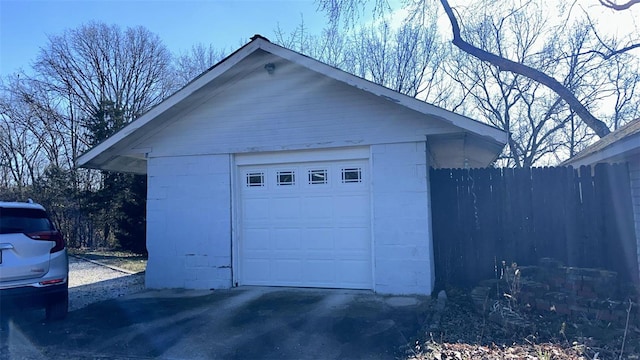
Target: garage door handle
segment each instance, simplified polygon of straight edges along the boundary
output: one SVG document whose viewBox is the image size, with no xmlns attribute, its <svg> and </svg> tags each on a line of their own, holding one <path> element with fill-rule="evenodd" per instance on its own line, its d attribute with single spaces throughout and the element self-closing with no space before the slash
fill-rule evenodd
<svg viewBox="0 0 640 360">
<path fill-rule="evenodd" d="M 0 250 L 9 250 L 14 248 L 15 247 L 11 244 L 7 243 L 4 243 L 0 244 Z"/>
</svg>

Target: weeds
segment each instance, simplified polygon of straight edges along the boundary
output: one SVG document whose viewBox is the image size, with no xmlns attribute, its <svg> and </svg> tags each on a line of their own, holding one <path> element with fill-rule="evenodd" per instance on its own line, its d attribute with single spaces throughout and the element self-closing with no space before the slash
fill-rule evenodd
<svg viewBox="0 0 640 360">
<path fill-rule="evenodd" d="M 469 294 L 454 288 L 446 290 L 451 299 L 443 316 L 439 334 L 427 334 L 427 338 L 421 347 L 417 344 L 410 358 L 419 360 L 516 358 L 565 360 L 572 359 L 596 360 L 601 359 L 638 359 L 640 331 L 634 321 L 637 308 L 631 300 L 622 304 L 626 314 L 626 324 L 622 314 L 615 315 L 617 320 L 606 321 L 583 314 L 577 316 L 566 313 L 569 301 L 563 298 L 557 303 L 541 296 L 542 301 L 548 301 L 553 311 L 534 301 L 531 307 L 531 286 L 549 292 L 549 288 L 539 286 L 547 284 L 534 281 L 528 278 L 529 274 L 540 275 L 534 271 L 523 271 L 516 262 L 498 261 L 494 258 L 495 279 L 490 282 L 483 282 Z M 554 311 L 557 304 L 564 305 L 564 312 Z M 469 300 L 477 312 L 470 311 Z"/>
<path fill-rule="evenodd" d="M 521 289 L 521 272 L 518 267 L 517 263 L 513 262 L 510 266 L 507 266 L 506 261 L 502 261 L 502 266 L 501 270 L 500 279 L 506 281 L 508 293 L 506 291 L 503 295 L 508 301 L 509 306 L 510 310 L 514 310 L 517 306 L 518 299 Z"/>
<path fill-rule="evenodd" d="M 619 357 L 619 359 L 622 359 L 623 354 L 627 336 L 629 328 L 629 321 L 632 308 L 632 304 L 633 304 L 631 299 L 629 299 L 629 306 L 627 309 L 626 323 L 625 326 L 623 338 L 620 352 Z"/>
</svg>

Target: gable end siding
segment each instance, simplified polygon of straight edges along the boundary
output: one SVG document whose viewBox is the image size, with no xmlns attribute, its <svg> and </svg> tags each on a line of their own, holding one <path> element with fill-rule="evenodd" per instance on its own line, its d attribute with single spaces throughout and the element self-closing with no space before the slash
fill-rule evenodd
<svg viewBox="0 0 640 360">
<path fill-rule="evenodd" d="M 167 156 L 199 154 L 243 153 L 340 147 L 412 141 L 424 141 L 426 135 L 459 131 L 453 126 L 431 118 L 387 100 L 362 92 L 347 85 L 291 65 L 285 69 L 278 68 L 273 76 L 263 71 L 248 75 L 243 80 L 217 92 L 211 99 L 202 99 L 202 103 L 193 107 L 190 112 L 181 114 L 168 126 L 140 143 L 136 148 L 151 149 L 149 156 Z"/>
</svg>

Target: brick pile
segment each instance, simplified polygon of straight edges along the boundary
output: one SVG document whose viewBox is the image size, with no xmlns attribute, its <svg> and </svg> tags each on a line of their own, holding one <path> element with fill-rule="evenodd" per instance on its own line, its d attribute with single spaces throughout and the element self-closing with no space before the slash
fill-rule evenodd
<svg viewBox="0 0 640 360">
<path fill-rule="evenodd" d="M 537 266 L 520 266 L 519 292 L 515 295 L 518 307 L 542 314 L 555 314 L 572 318 L 585 318 L 591 320 L 600 320 L 608 322 L 625 322 L 630 299 L 634 303 L 630 315 L 630 323 L 640 322 L 640 314 L 638 301 L 640 296 L 637 288 L 623 284 L 619 280 L 616 272 L 598 269 L 566 267 L 556 260 L 543 257 Z M 501 294 L 509 293 L 510 286 L 503 280 L 491 280 L 483 282 L 472 291 L 472 297 L 478 309 L 486 312 L 489 300 L 496 300 Z"/>
</svg>

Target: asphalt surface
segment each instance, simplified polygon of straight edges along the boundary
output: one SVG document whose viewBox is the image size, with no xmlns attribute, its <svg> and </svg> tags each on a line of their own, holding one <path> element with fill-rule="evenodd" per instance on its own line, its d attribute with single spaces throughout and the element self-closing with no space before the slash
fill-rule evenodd
<svg viewBox="0 0 640 360">
<path fill-rule="evenodd" d="M 335 290 L 241 287 L 236 289 L 211 291 L 150 290 L 96 303 L 69 313 L 67 320 L 50 323 L 43 322 L 42 317 L 31 313 L 13 317 L 4 323 L 0 332 L 0 359 L 189 359 L 394 359 L 406 357 L 409 347 L 423 331 L 432 303 L 428 297 L 393 297 L 376 295 L 370 292 Z"/>
</svg>

